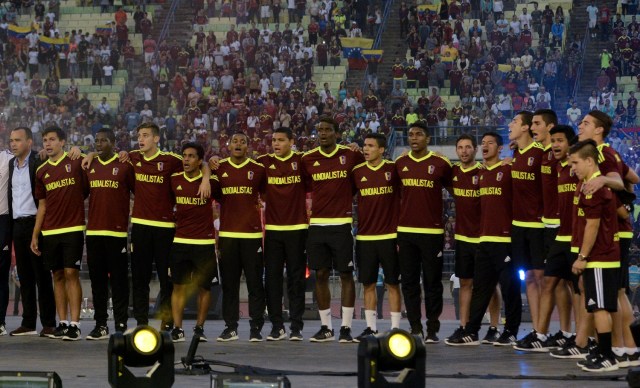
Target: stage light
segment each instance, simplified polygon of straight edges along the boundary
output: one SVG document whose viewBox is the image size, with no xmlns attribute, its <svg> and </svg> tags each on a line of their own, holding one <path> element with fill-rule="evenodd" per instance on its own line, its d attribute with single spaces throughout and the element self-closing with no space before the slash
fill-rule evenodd
<svg viewBox="0 0 640 388">
<path fill-rule="evenodd" d="M 109 357 L 108 368 L 108 377 L 111 387 L 159 388 L 172 386 L 175 378 L 174 363 L 174 348 L 173 343 L 168 332 L 161 333 L 149 326 L 141 325 L 129 333 L 125 334 L 117 332 L 110 337 L 108 352 Z M 147 373 L 141 376 L 135 376 L 128 367 L 150 367 Z"/>
<path fill-rule="evenodd" d="M 401 329 L 393 329 L 389 332 L 367 337 L 361 341 L 358 348 L 358 388 L 395 387 L 425 387 L 425 375 L 426 349 L 420 337 L 414 336 Z M 383 375 L 382 372 L 400 372 L 397 376 Z"/>
<path fill-rule="evenodd" d="M 62 388 L 63 385 L 59 376 L 56 372 L 11 371 L 0 371 L 0 388 L 30 388 L 35 387 L 58 388 Z"/>
<path fill-rule="evenodd" d="M 291 388 L 290 382 L 286 376 L 247 375 L 231 374 L 210 374 L 210 387 L 213 388 Z"/>
<path fill-rule="evenodd" d="M 525 279 L 525 271 L 521 269 L 519 270 L 518 271 L 519 277 L 521 281 L 524 281 Z"/>
</svg>

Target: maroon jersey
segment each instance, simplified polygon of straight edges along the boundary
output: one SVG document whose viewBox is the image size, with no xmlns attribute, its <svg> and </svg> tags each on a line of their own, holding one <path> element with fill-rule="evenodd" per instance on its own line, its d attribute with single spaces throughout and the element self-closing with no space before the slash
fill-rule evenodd
<svg viewBox="0 0 640 388">
<path fill-rule="evenodd" d="M 350 174 L 353 168 L 365 160 L 361 153 L 353 151 L 346 146 L 336 145 L 334 151 L 328 154 L 323 152 L 320 147 L 314 149 L 304 154 L 302 158 L 302 162 L 305 174 L 309 177 L 312 193 L 312 213 L 309 224 L 332 225 L 352 224 L 352 204 L 353 192 Z"/>
<path fill-rule="evenodd" d="M 171 175 L 183 170 L 182 157 L 174 153 L 157 151 L 154 156 L 147 159 L 139 149 L 129 152 L 130 162 L 135 172 L 135 197 L 131 222 L 145 225 L 168 228 L 175 228 L 173 209 L 174 205 L 170 182 Z"/>
<path fill-rule="evenodd" d="M 453 194 L 455 201 L 456 210 L 455 239 L 472 243 L 478 243 L 480 234 L 480 226 L 477 219 L 477 212 L 480 208 L 479 187 L 479 173 L 482 166 L 479 162 L 466 169 L 457 163 L 453 166 L 452 173 L 453 178 L 452 180 Z"/>
<path fill-rule="evenodd" d="M 130 164 L 119 162 L 118 155 L 114 155 L 108 161 L 102 161 L 99 157 L 94 160 L 89 170 L 85 171 L 89 186 L 90 193 L 88 219 L 86 235 L 121 237 L 128 237 L 128 223 L 130 208 L 130 194 L 133 190 L 135 183 L 133 169 Z"/>
<path fill-rule="evenodd" d="M 202 198 L 198 193 L 203 176 L 201 172 L 195 178 L 190 178 L 183 172 L 172 175 L 170 179 L 171 187 L 175 202 L 175 210 L 176 230 L 173 242 L 177 243 L 203 245 L 215 244 L 215 234 L 212 204 L 212 198 Z M 218 184 L 217 177 L 211 176 L 211 182 L 212 192 L 218 192 Z"/>
<path fill-rule="evenodd" d="M 306 206 L 306 189 L 302 171 L 302 153 L 292 151 L 289 156 L 281 158 L 273 154 L 262 155 L 257 160 L 265 166 L 266 180 L 264 201 L 266 202 L 265 217 L 265 230 L 285 231 L 307 229 L 308 225 Z"/>
<path fill-rule="evenodd" d="M 560 223 L 558 212 L 558 192 L 557 188 L 558 180 L 557 168 L 558 161 L 554 156 L 550 144 L 544 148 L 544 152 L 541 163 L 542 198 L 543 200 L 543 211 L 542 222 L 546 225 L 557 227 Z"/>
<path fill-rule="evenodd" d="M 544 228 L 542 220 L 543 208 L 541 168 L 541 163 L 544 152 L 543 148 L 538 142 L 533 142 L 524 149 L 515 151 L 512 163 L 511 172 L 513 188 L 513 200 L 512 204 L 513 218 L 513 225 L 522 227 L 537 228 Z"/>
<path fill-rule="evenodd" d="M 558 210 L 560 222 L 560 226 L 556 237 L 556 241 L 571 242 L 573 219 L 574 209 L 573 200 L 578 184 L 578 178 L 571 170 L 571 165 L 566 161 L 562 161 L 557 164 L 557 184 L 558 206 Z"/>
<path fill-rule="evenodd" d="M 236 165 L 228 158 L 222 160 L 216 173 L 220 188 L 216 196 L 221 205 L 220 224 L 220 237 L 244 238 L 262 238 L 262 229 L 260 213 L 261 208 L 259 194 L 263 190 L 265 175 L 264 165 L 248 158 L 243 163 Z"/>
<path fill-rule="evenodd" d="M 587 268 L 620 268 L 620 253 L 618 231 L 616 219 L 616 205 L 614 199 L 615 195 L 608 187 L 604 187 L 590 195 L 579 194 L 578 211 L 578 217 L 584 220 L 583 224 L 586 226 L 586 219 L 598 219 L 600 222 L 595 242 L 588 258 Z M 584 234 L 584 227 L 575 231 L 577 233 Z M 596 172 L 589 180 L 599 176 L 601 172 Z"/>
<path fill-rule="evenodd" d="M 617 172 L 623 180 L 628 172 L 629 168 L 622 160 L 619 154 L 611 147 L 608 144 L 604 143 L 597 146 L 600 153 L 599 158 L 599 168 L 603 176 L 611 172 Z M 618 217 L 618 222 L 619 238 L 633 238 L 633 230 L 630 218 L 622 219 Z M 622 206 L 622 203 L 617 196 L 613 196 L 616 203 L 616 207 Z"/>
<path fill-rule="evenodd" d="M 572 210 L 572 224 L 571 247 L 571 252 L 578 253 L 582 244 L 583 233 L 579 233 L 576 231 L 582 230 L 583 232 L 585 226 L 584 221 L 584 217 L 579 215 L 578 205 L 579 203 L 582 185 L 582 181 L 579 181 L 576 186 L 576 190 L 573 195 Z"/>
<path fill-rule="evenodd" d="M 452 167 L 450 162 L 446 157 L 442 157 L 430 151 L 427 155 L 419 159 L 414 157 L 412 152 L 396 160 L 396 168 L 402 184 L 401 205 L 398 232 L 430 234 L 444 234 L 443 215 L 443 196 L 442 189 L 451 186 L 451 179 Z"/>
<path fill-rule="evenodd" d="M 37 200 L 46 199 L 46 211 L 41 231 L 44 236 L 85 230 L 85 223 L 84 200 L 88 194 L 86 176 L 82 170 L 81 159 L 71 160 L 66 153 L 56 162 L 47 159 L 36 171 L 36 178 L 35 195 Z"/>
<path fill-rule="evenodd" d="M 397 237 L 397 228 L 399 204 L 399 181 L 394 162 L 383 160 L 380 165 L 373 167 L 367 162 L 360 164 L 354 168 L 352 177 L 358 196 L 358 228 L 356 240 L 371 240 L 392 239 Z"/>
<path fill-rule="evenodd" d="M 479 175 L 480 210 L 481 214 L 480 221 L 480 242 L 494 242 L 511 243 L 512 208 L 504 205 L 511 202 L 513 198 L 511 173 L 512 167 L 499 162 L 494 165 L 480 170 Z"/>
</svg>

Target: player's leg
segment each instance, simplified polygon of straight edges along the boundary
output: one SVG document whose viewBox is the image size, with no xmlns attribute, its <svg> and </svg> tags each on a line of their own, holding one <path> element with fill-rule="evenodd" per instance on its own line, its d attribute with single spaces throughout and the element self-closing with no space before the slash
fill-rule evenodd
<svg viewBox="0 0 640 388">
<path fill-rule="evenodd" d="M 568 333 L 572 332 L 571 318 L 572 304 L 572 295 L 569 283 L 566 279 L 561 279 L 555 289 L 555 300 L 559 315 L 560 327 L 561 331 Z"/>
<path fill-rule="evenodd" d="M 285 240 L 282 235 L 284 232 L 266 230 L 264 243 L 265 247 L 265 285 L 267 309 L 272 326 L 272 330 L 267 339 L 270 340 L 280 339 L 280 335 L 274 335 L 284 329 L 282 313 L 283 287 L 283 273 L 286 254 L 285 249 Z M 289 270 L 287 265 L 287 271 Z"/>
<path fill-rule="evenodd" d="M 80 282 L 79 273 L 84 245 L 84 232 L 72 232 L 58 236 L 61 241 L 66 291 L 66 295 L 69 307 L 70 317 L 70 322 L 69 329 L 62 340 L 77 340 L 81 339 L 80 322 L 80 315 L 82 300 L 82 288 Z"/>
<path fill-rule="evenodd" d="M 169 274 L 169 256 L 175 232 L 175 228 L 167 228 L 153 227 L 153 253 L 160 286 L 160 300 L 157 304 L 159 307 L 159 312 L 156 312 L 157 317 L 161 319 L 161 330 L 171 330 L 173 324 L 171 316 L 171 305 L 172 283 Z"/>
<path fill-rule="evenodd" d="M 504 329 L 498 340 L 492 344 L 496 346 L 509 346 L 514 343 L 521 323 L 522 305 L 520 289 L 521 285 L 518 271 L 514 264 L 513 260 L 507 260 L 512 256 L 511 249 L 511 245 L 507 243 L 495 243 L 493 250 L 493 266 L 499 273 L 499 281 L 502 295 L 505 307 L 505 322 Z"/>
<path fill-rule="evenodd" d="M 423 336 L 423 327 L 421 321 L 420 288 L 421 262 L 417 259 L 421 253 L 418 246 L 414 241 L 410 233 L 398 233 L 398 253 L 400 272 L 402 281 L 401 285 L 402 293 L 409 323 L 411 327 L 412 334 Z"/>
<path fill-rule="evenodd" d="M 489 314 L 490 322 L 490 326 L 481 342 L 484 344 L 492 344 L 496 342 L 500 337 L 499 325 L 502 303 L 502 296 L 500 287 L 496 285 L 494 292 L 492 296 L 487 310 Z"/>
<path fill-rule="evenodd" d="M 423 238 L 420 244 L 422 267 L 422 271 L 425 309 L 426 315 L 426 326 L 427 331 L 425 339 L 427 343 L 435 343 L 439 342 L 437 335 L 440 328 L 440 321 L 439 319 L 443 309 L 443 286 L 442 281 L 443 259 L 443 251 L 444 235 L 427 235 L 427 238 Z"/>
<path fill-rule="evenodd" d="M 240 258 L 245 276 L 246 284 L 248 291 L 250 326 L 250 341 L 255 342 L 262 341 L 263 338 L 261 332 L 264 322 L 264 312 L 266 304 L 264 287 L 263 282 L 264 264 L 262 244 L 262 238 L 258 239 L 245 239 L 241 244 L 240 250 L 241 254 Z"/>
<path fill-rule="evenodd" d="M 332 228 L 331 237 L 328 243 L 331 251 L 331 255 L 333 262 L 333 268 L 340 273 L 341 287 L 341 305 L 342 319 L 339 340 L 342 343 L 353 342 L 353 338 L 351 334 L 351 329 L 355 303 L 355 282 L 353 274 L 355 268 L 354 261 L 354 241 L 351 229 L 351 224 L 337 226 Z"/>
<path fill-rule="evenodd" d="M 95 327 L 86 338 L 90 340 L 98 340 L 108 338 L 108 331 L 107 324 L 108 316 L 107 309 L 109 278 L 109 266 L 110 258 L 108 254 L 108 243 L 105 242 L 106 237 L 90 235 L 86 236 L 87 260 L 89 271 L 94 310 Z"/>
<path fill-rule="evenodd" d="M 127 328 L 129 297 L 129 259 L 127 251 L 127 237 L 109 237 L 110 242 L 107 247 L 110 251 L 110 257 L 109 266 L 111 290 L 115 328 L 116 332 L 124 332 Z"/>
<path fill-rule="evenodd" d="M 312 226 L 309 227 L 309 232 L 307 242 L 307 251 L 309 266 L 310 270 L 315 270 L 316 277 L 315 290 L 315 295 L 318 306 L 321 323 L 321 328 L 315 335 L 310 338 L 310 342 L 321 342 L 332 341 L 334 338 L 334 332 L 332 327 L 331 302 L 331 297 L 329 287 L 329 282 L 330 270 L 332 266 L 331 252 L 328 246 L 327 230 L 328 226 Z"/>
<path fill-rule="evenodd" d="M 640 365 L 640 354 L 637 350 L 637 346 L 630 330 L 630 326 L 634 319 L 633 310 L 628 297 L 629 289 L 629 252 L 631 244 L 631 238 L 620 238 L 620 242 L 621 262 L 619 271 L 620 277 L 620 284 L 618 294 L 618 308 L 621 315 L 621 325 L 623 337 L 623 346 L 628 356 L 628 360 L 629 366 L 636 366 Z"/>
<path fill-rule="evenodd" d="M 133 304 L 133 313 L 138 325 L 146 325 L 149 321 L 149 284 L 151 279 L 153 258 L 151 249 L 152 243 L 152 237 L 150 231 L 151 227 L 144 225 L 134 223 L 132 226 L 131 239 L 131 268 L 132 282 Z"/>
<path fill-rule="evenodd" d="M 400 268 L 398 258 L 397 243 L 396 238 L 392 240 L 387 240 L 384 245 L 380 250 L 381 255 L 380 260 L 385 278 L 384 280 L 386 286 L 389 291 L 389 301 L 391 321 L 391 328 L 400 328 L 402 296 L 401 296 L 399 284 Z"/>
<path fill-rule="evenodd" d="M 218 271 L 215 254 L 215 244 L 209 245 L 198 245 L 192 247 L 193 252 L 193 258 L 194 270 L 192 276 L 192 281 L 198 288 L 196 325 L 193 330 L 194 337 L 198 337 L 201 342 L 207 342 L 208 340 L 204 332 L 204 326 L 208 313 L 209 308 L 211 304 L 211 288 L 214 283 L 218 285 Z"/>
<path fill-rule="evenodd" d="M 459 318 L 460 326 L 451 336 L 461 335 L 464 331 L 464 328 L 469 318 L 469 311 L 473 285 L 474 267 L 476 244 L 469 243 L 465 241 L 458 241 L 457 239 L 455 253 L 455 275 L 460 279 L 459 300 Z M 470 248 L 473 244 L 473 249 Z"/>
<path fill-rule="evenodd" d="M 302 339 L 301 332 L 304 326 L 302 317 L 305 309 L 305 300 L 306 282 L 305 278 L 306 270 L 306 259 L 305 248 L 307 237 L 307 230 L 296 231 L 288 232 L 285 242 L 287 283 L 287 292 L 289 300 L 289 312 L 291 336 L 294 340 Z"/>
<path fill-rule="evenodd" d="M 377 304 L 377 300 L 376 285 L 378 276 L 379 264 L 377 249 L 382 241 L 372 241 L 356 240 L 356 259 L 358 270 L 358 279 L 362 284 L 364 292 L 364 311 L 366 324 L 366 328 L 359 336 L 354 339 L 355 342 L 359 342 L 367 336 L 377 333 L 377 318 L 376 314 Z"/>
<path fill-rule="evenodd" d="M 224 331 L 218 336 L 217 341 L 224 342 L 236 340 L 238 339 L 237 331 L 239 318 L 239 298 L 240 280 L 242 272 L 242 264 L 240 258 L 240 244 L 242 243 L 239 239 L 222 237 L 219 240 L 219 265 L 222 288 L 222 314 L 226 327 Z"/>
<path fill-rule="evenodd" d="M 171 297 L 172 319 L 174 326 L 171 331 L 172 342 L 184 342 L 185 338 L 182 319 L 184 310 L 186 303 L 186 290 L 191 280 L 192 274 L 196 273 L 192 260 L 194 253 L 189 245 L 180 243 L 173 243 L 170 252 L 170 263 L 171 281 L 173 285 Z"/>
</svg>

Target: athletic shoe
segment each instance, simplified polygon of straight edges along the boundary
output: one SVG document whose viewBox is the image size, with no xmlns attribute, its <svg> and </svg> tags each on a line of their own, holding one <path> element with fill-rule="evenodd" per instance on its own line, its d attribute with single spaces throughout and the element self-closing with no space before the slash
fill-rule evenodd
<svg viewBox="0 0 640 388">
<path fill-rule="evenodd" d="M 50 338 L 54 333 L 56 329 L 55 327 L 50 327 L 46 326 L 41 329 L 39 336 L 42 337 L 46 337 Z"/>
<path fill-rule="evenodd" d="M 514 345 L 517 346 L 522 347 L 526 347 L 528 342 L 532 341 L 537 340 L 537 331 L 533 330 L 526 335 L 526 336 L 519 340 L 516 340 Z"/>
<path fill-rule="evenodd" d="M 64 323 L 60 323 L 54 332 L 49 338 L 56 339 L 62 339 L 66 334 L 69 328 L 69 326 L 68 325 Z"/>
<path fill-rule="evenodd" d="M 310 338 L 310 342 L 324 342 L 333 341 L 334 339 L 334 331 L 333 329 L 329 330 L 327 325 L 322 325 L 320 329 L 315 335 Z"/>
<path fill-rule="evenodd" d="M 615 371 L 619 369 L 619 366 L 615 358 L 609 358 L 599 355 L 597 358 L 583 366 L 582 365 L 582 370 L 589 372 L 604 372 Z"/>
<path fill-rule="evenodd" d="M 550 351 L 550 354 L 552 357 L 562 359 L 584 359 L 588 355 L 589 351 L 588 346 L 584 347 L 577 346 L 574 342 L 568 342 L 566 345 L 559 349 Z"/>
<path fill-rule="evenodd" d="M 431 333 L 427 332 L 427 336 L 425 338 L 425 344 L 436 344 L 440 342 L 440 341 L 436 333 Z"/>
<path fill-rule="evenodd" d="M 0 336 L 4 336 L 8 334 L 7 333 L 6 328 L 4 323 L 2 324 L 0 324 Z"/>
<path fill-rule="evenodd" d="M 482 339 L 481 343 L 484 344 L 492 344 L 496 342 L 499 338 L 500 337 L 500 333 L 496 327 L 491 326 L 488 330 L 484 338 Z"/>
<path fill-rule="evenodd" d="M 412 335 L 416 335 L 423 339 L 424 339 L 424 334 L 422 330 L 422 327 L 412 327 L 411 330 L 410 334 Z"/>
<path fill-rule="evenodd" d="M 37 331 L 33 328 L 29 328 L 22 326 L 21 326 L 16 329 L 10 332 L 10 336 L 23 336 L 38 335 Z"/>
<path fill-rule="evenodd" d="M 115 325 L 115 331 L 118 333 L 123 333 L 127 331 L 127 327 L 126 323 L 119 323 Z"/>
<path fill-rule="evenodd" d="M 516 338 L 509 330 L 505 329 L 500 336 L 497 341 L 492 344 L 495 346 L 511 346 L 516 342 Z"/>
<path fill-rule="evenodd" d="M 628 366 L 631 367 L 640 366 L 640 352 L 635 352 L 635 353 L 630 355 L 628 354 L 627 353 L 628 361 Z"/>
<path fill-rule="evenodd" d="M 548 347 L 562 348 L 569 341 L 575 340 L 575 334 L 570 337 L 565 337 L 562 331 L 561 330 L 551 336 L 548 336 L 547 343 Z"/>
<path fill-rule="evenodd" d="M 513 347 L 514 349 L 529 352 L 538 352 L 542 353 L 547 352 L 551 349 L 548 346 L 547 340 L 543 341 L 537 337 L 534 339 L 530 339 L 526 341 L 518 341 Z"/>
<path fill-rule="evenodd" d="M 378 331 L 374 331 L 369 327 L 367 327 L 360 335 L 353 339 L 353 342 L 359 343 L 359 342 L 363 341 L 366 337 L 378 334 Z"/>
<path fill-rule="evenodd" d="M 619 368 L 627 368 L 630 366 L 629 363 L 628 355 L 626 353 L 621 356 L 617 356 L 614 352 L 614 356 L 618 364 Z"/>
<path fill-rule="evenodd" d="M 73 324 L 70 324 L 65 334 L 62 338 L 62 340 L 67 341 L 76 341 L 81 339 L 81 331 L 79 327 Z"/>
<path fill-rule="evenodd" d="M 196 325 L 193 330 L 194 336 L 194 337 L 198 337 L 200 342 L 208 342 L 208 339 L 204 333 L 204 331 L 203 326 Z"/>
<path fill-rule="evenodd" d="M 160 326 L 160 330 L 163 331 L 171 332 L 173 328 L 173 324 L 172 322 L 162 321 Z"/>
<path fill-rule="evenodd" d="M 231 329 L 227 327 L 226 327 L 222 333 L 217 337 L 217 341 L 220 342 L 224 342 L 235 341 L 239 339 L 236 329 Z"/>
<path fill-rule="evenodd" d="M 346 326 L 342 326 L 340 329 L 339 338 L 339 343 L 348 343 L 355 342 L 351 334 L 351 328 Z"/>
<path fill-rule="evenodd" d="M 449 339 L 449 341 L 464 335 L 464 328 L 461 326 L 459 326 L 450 336 L 445 338 L 445 344 Z"/>
<path fill-rule="evenodd" d="M 449 337 L 444 341 L 446 345 L 453 346 L 476 346 L 481 344 L 478 339 L 478 335 L 476 333 L 470 334 L 462 333 L 461 335 L 454 338 Z"/>
<path fill-rule="evenodd" d="M 185 334 L 183 329 L 178 327 L 174 327 L 171 332 L 171 336 L 172 342 L 176 343 L 179 342 L 185 342 Z"/>
<path fill-rule="evenodd" d="M 290 331 L 289 340 L 292 341 L 302 341 L 303 339 L 303 337 L 301 333 L 301 330 L 297 329 L 291 329 Z"/>
<path fill-rule="evenodd" d="M 259 328 L 252 328 L 250 331 L 250 337 L 249 341 L 252 342 L 261 342 L 263 341 L 263 337 Z"/>
<path fill-rule="evenodd" d="M 286 338 L 286 332 L 284 328 L 273 327 L 271 331 L 267 337 L 267 341 L 278 341 Z"/>
<path fill-rule="evenodd" d="M 97 325 L 89 334 L 86 338 L 88 340 L 97 340 L 108 339 L 109 337 L 109 332 L 108 327 L 104 326 L 99 326 Z"/>
</svg>

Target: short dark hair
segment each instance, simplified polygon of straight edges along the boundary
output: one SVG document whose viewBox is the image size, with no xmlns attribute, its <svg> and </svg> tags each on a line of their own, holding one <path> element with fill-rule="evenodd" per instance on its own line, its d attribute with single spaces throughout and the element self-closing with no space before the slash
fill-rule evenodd
<svg viewBox="0 0 640 388">
<path fill-rule="evenodd" d="M 33 134 L 30 128 L 25 126 L 19 126 L 11 130 L 13 131 L 11 132 L 16 131 L 23 130 L 25 133 L 27 140 L 29 139 L 33 139 Z"/>
<path fill-rule="evenodd" d="M 160 130 L 158 126 L 154 123 L 150 122 L 140 124 L 136 129 L 137 134 L 140 130 L 146 128 L 150 128 L 153 136 L 159 136 L 160 134 Z"/>
<path fill-rule="evenodd" d="M 582 159 L 592 158 L 597 165 L 598 159 L 599 154 L 596 142 L 591 139 L 587 140 L 579 141 L 570 148 L 569 154 L 576 154 Z"/>
<path fill-rule="evenodd" d="M 475 138 L 467 134 L 461 134 L 457 139 L 455 144 L 457 148 L 458 143 L 463 140 L 470 140 L 474 149 L 477 148 L 477 142 Z"/>
<path fill-rule="evenodd" d="M 387 149 L 387 141 L 386 136 L 380 133 L 370 133 L 365 136 L 365 139 L 375 139 L 378 146 L 379 147 Z"/>
<path fill-rule="evenodd" d="M 613 122 L 610 116 L 604 112 L 597 110 L 592 110 L 587 114 L 595 119 L 596 123 L 595 123 L 597 127 L 603 127 L 603 139 L 607 137 L 611 129 Z"/>
<path fill-rule="evenodd" d="M 287 127 L 280 127 L 276 129 L 275 128 L 274 133 L 282 133 L 286 135 L 289 140 L 292 140 L 293 138 L 293 133 L 291 129 Z"/>
<path fill-rule="evenodd" d="M 232 134 L 231 139 L 234 136 L 239 135 L 244 136 L 246 139 L 248 143 L 249 141 L 249 136 L 243 131 L 238 130 Z"/>
<path fill-rule="evenodd" d="M 319 123 L 321 122 L 326 123 L 332 125 L 333 129 L 336 133 L 339 132 L 339 125 L 336 120 L 332 117 L 328 115 L 322 115 L 319 119 Z"/>
<path fill-rule="evenodd" d="M 482 135 L 482 139 L 483 139 L 488 136 L 494 138 L 498 146 L 502 146 L 504 144 L 503 141 L 502 137 L 496 132 L 492 131 L 488 131 L 490 132 L 487 132 Z"/>
<path fill-rule="evenodd" d="M 570 126 L 566 125 L 554 125 L 556 126 L 552 127 L 550 131 L 550 135 L 553 135 L 559 133 L 563 133 L 568 141 L 570 145 L 574 143 L 576 138 L 574 129 Z"/>
<path fill-rule="evenodd" d="M 101 127 L 96 133 L 96 134 L 101 133 L 103 133 L 112 144 L 115 143 L 115 136 L 114 131 L 107 127 Z"/>
<path fill-rule="evenodd" d="M 524 125 L 528 125 L 529 126 L 529 130 L 528 131 L 530 136 L 533 137 L 533 133 L 531 129 L 533 117 L 533 113 L 529 111 L 521 111 L 514 115 L 514 117 L 519 115 Z"/>
<path fill-rule="evenodd" d="M 45 128 L 43 132 L 42 133 L 43 138 L 48 134 L 54 132 L 55 132 L 59 140 L 63 141 L 66 140 L 66 134 L 60 127 L 56 126 L 52 126 Z"/>
<path fill-rule="evenodd" d="M 537 109 L 533 114 L 533 116 L 538 116 L 536 115 L 542 116 L 543 121 L 548 125 L 550 124 L 557 125 L 558 123 L 558 118 L 556 112 L 550 109 Z"/>
<path fill-rule="evenodd" d="M 427 126 L 423 121 L 419 120 L 415 122 L 408 126 L 409 129 L 414 128 L 418 128 L 422 129 L 426 136 L 430 136 L 430 133 Z"/>
<path fill-rule="evenodd" d="M 204 148 L 199 144 L 195 142 L 187 142 L 189 143 L 185 143 L 182 147 L 182 152 L 183 154 L 186 149 L 191 148 L 195 149 L 199 159 L 202 160 L 204 157 Z"/>
</svg>

